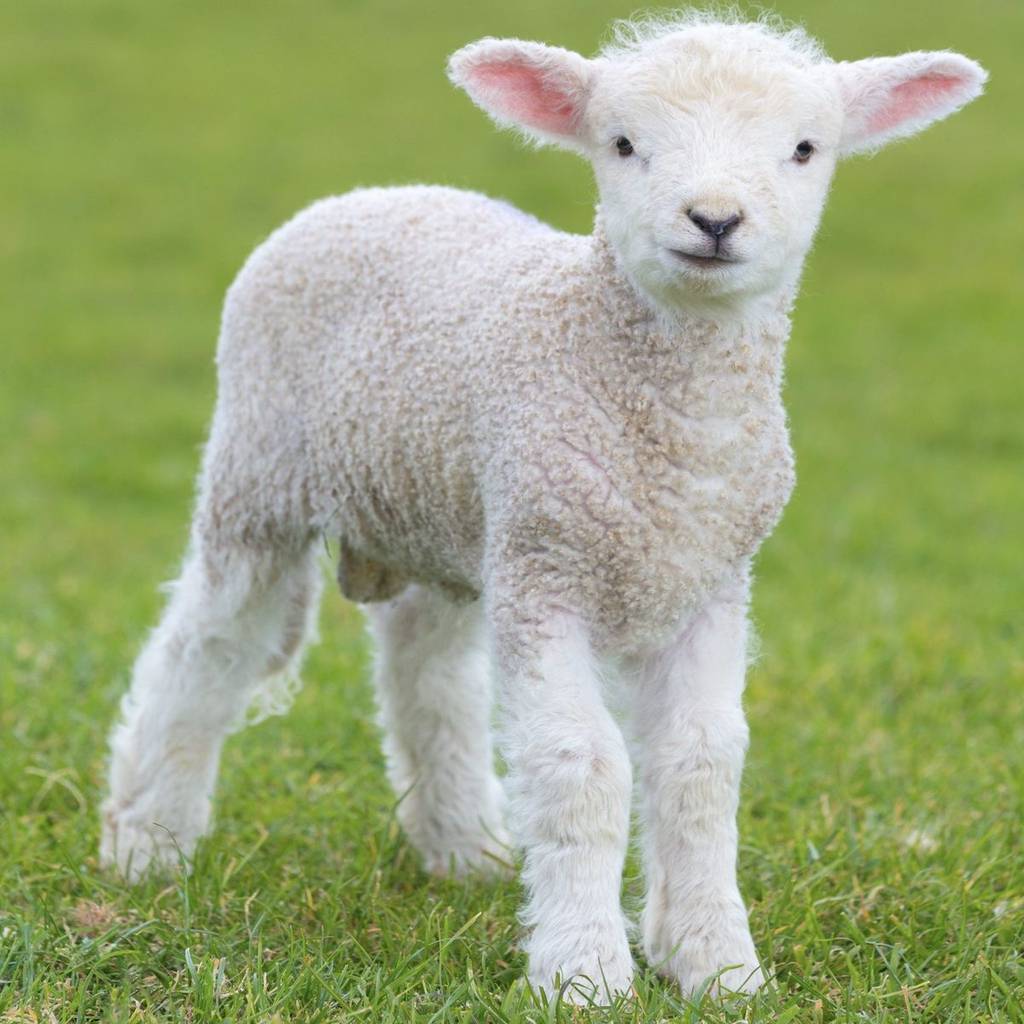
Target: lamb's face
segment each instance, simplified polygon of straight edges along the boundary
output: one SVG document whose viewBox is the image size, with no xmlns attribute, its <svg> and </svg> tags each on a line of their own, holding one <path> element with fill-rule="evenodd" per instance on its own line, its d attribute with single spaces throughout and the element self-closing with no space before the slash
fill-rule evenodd
<svg viewBox="0 0 1024 1024">
<path fill-rule="evenodd" d="M 630 39 L 590 61 L 567 50 L 515 40 L 484 39 L 453 54 L 448 73 L 499 123 L 514 126 L 536 141 L 554 143 L 587 156 L 594 166 L 607 234 L 632 278 L 660 304 L 671 308 L 704 305 L 743 307 L 745 301 L 794 285 L 817 227 L 837 157 L 876 148 L 940 119 L 980 94 L 987 75 L 974 61 L 950 52 L 912 54 L 835 64 L 800 30 L 782 32 L 761 24 L 720 24 L 695 16 L 690 21 L 633 32 Z"/>
<path fill-rule="evenodd" d="M 604 61 L 597 74 L 580 133 L 597 178 L 606 229 L 625 266 L 645 289 L 666 302 L 698 297 L 732 299 L 774 291 L 797 277 L 818 225 L 835 164 L 842 127 L 841 106 L 837 83 L 821 66 L 797 67 L 741 51 L 710 50 L 685 38 L 639 58 Z"/>
</svg>

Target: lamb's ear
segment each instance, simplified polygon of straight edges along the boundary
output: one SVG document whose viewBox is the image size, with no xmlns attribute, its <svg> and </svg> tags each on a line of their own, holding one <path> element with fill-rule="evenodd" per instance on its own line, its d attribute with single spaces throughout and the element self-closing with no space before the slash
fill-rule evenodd
<svg viewBox="0 0 1024 1024">
<path fill-rule="evenodd" d="M 458 50 L 449 60 L 448 73 L 452 82 L 465 90 L 472 99 L 500 125 L 517 128 L 535 141 L 552 143 L 576 150 L 581 148 L 579 130 L 593 70 L 592 62 L 571 51 L 532 42 L 486 38 Z"/>
<path fill-rule="evenodd" d="M 874 150 L 897 138 L 908 136 L 953 113 L 981 93 L 988 73 L 975 62 L 957 53 L 940 52 L 915 52 L 896 57 L 873 58 L 836 64 L 845 110 L 845 123 L 840 145 L 842 155 Z"/>
</svg>

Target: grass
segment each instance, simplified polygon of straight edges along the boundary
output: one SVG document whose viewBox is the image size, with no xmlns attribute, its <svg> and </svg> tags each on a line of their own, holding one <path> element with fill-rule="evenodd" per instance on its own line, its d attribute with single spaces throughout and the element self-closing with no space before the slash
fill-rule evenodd
<svg viewBox="0 0 1024 1024">
<path fill-rule="evenodd" d="M 160 607 L 156 583 L 172 575 L 184 540 L 196 457 L 213 399 L 212 350 L 221 295 L 244 256 L 271 227 L 316 196 L 364 183 L 438 180 L 500 194 L 568 229 L 587 230 L 593 193 L 584 168 L 561 154 L 528 152 L 497 132 L 443 81 L 443 57 L 479 34 L 519 34 L 591 50 L 610 18 L 629 12 L 610 3 L 429 4 L 314 0 L 147 4 L 119 0 L 40 0 L 0 7 L 0 282 L 0 434 L 0 1019 L 16 1021 L 552 1021 L 995 1022 L 1024 1021 L 1024 870 L 1021 829 L 1024 732 L 1021 356 L 1024 140 L 1018 127 L 1024 9 L 1001 0 L 907 6 L 787 0 L 781 12 L 804 21 L 841 57 L 949 45 L 982 60 L 994 74 L 986 99 L 916 141 L 842 168 L 796 316 L 787 390 L 801 477 L 794 501 L 760 559 L 756 606 L 764 651 L 750 678 L 748 704 L 753 736 L 741 815 L 741 878 L 762 955 L 775 971 L 776 989 L 743 1006 L 697 1008 L 645 972 L 634 1001 L 595 1013 L 537 1005 L 522 986 L 514 883 L 453 884 L 425 879 L 395 826 L 366 685 L 366 650 L 357 613 L 330 594 L 295 711 L 232 739 L 225 754 L 216 834 L 202 846 L 194 876 L 128 890 L 96 868 L 96 840 L 106 732 L 138 644 Z M 641 886 L 632 862 L 624 892 L 634 906 Z"/>
</svg>

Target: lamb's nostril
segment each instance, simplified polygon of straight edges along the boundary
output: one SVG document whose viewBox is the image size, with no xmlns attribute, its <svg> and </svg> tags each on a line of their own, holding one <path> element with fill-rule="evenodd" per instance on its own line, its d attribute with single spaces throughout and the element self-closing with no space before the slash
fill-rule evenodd
<svg viewBox="0 0 1024 1024">
<path fill-rule="evenodd" d="M 717 240 L 731 232 L 742 220 L 741 214 L 736 213 L 724 219 L 713 219 L 691 209 L 687 213 L 692 222 L 703 232 L 711 236 Z"/>
</svg>

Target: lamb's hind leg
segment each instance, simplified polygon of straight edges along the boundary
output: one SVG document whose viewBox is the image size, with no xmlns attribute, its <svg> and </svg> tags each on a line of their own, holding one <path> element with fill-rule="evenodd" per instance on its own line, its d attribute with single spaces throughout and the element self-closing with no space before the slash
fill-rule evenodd
<svg viewBox="0 0 1024 1024">
<path fill-rule="evenodd" d="M 509 856 L 502 818 L 503 791 L 494 771 L 490 723 L 491 683 L 479 604 L 455 605 L 436 592 L 414 584 L 391 601 L 368 605 L 366 610 L 377 648 L 376 684 L 390 780 L 399 800 L 397 816 L 411 843 L 420 851 L 428 871 L 437 874 L 499 869 Z"/>
<path fill-rule="evenodd" d="M 187 857 L 207 827 L 221 746 L 226 733 L 242 724 L 247 708 L 273 680 L 294 670 L 313 623 L 320 580 L 310 543 L 256 550 L 240 544 L 220 546 L 196 542 L 159 623 L 136 661 L 130 690 L 122 702 L 121 718 L 111 737 L 110 794 L 103 807 L 101 862 L 116 865 L 127 878 L 137 878 L 151 865 L 166 868 L 178 863 L 179 851 Z"/>
</svg>

